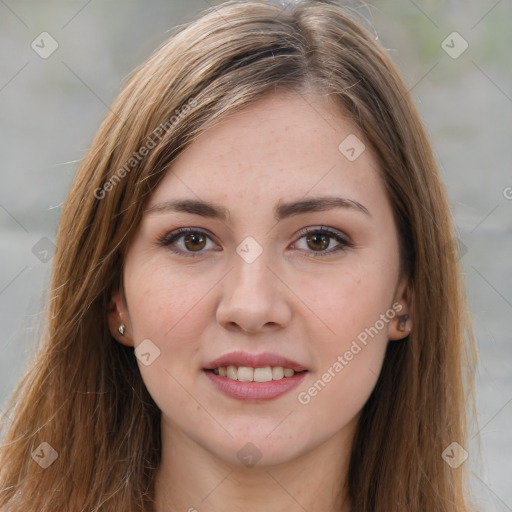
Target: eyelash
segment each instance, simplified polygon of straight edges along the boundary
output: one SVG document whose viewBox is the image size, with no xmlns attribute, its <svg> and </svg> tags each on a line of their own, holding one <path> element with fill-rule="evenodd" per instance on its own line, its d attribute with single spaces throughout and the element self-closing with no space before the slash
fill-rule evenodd
<svg viewBox="0 0 512 512">
<path fill-rule="evenodd" d="M 323 234 L 335 239 L 340 244 L 337 248 L 319 252 L 311 251 L 306 251 L 316 258 L 327 256 L 340 251 L 344 251 L 348 248 L 352 248 L 353 244 L 343 237 L 337 232 L 323 226 L 319 228 L 303 228 L 297 235 L 299 240 L 305 236 L 313 234 Z M 187 257 L 197 257 L 196 254 L 199 255 L 203 254 L 203 251 L 185 251 L 172 248 L 171 245 L 184 236 L 188 234 L 202 234 L 211 239 L 207 232 L 196 228 L 180 228 L 173 232 L 166 234 L 158 240 L 159 245 L 166 247 L 174 253 Z"/>
</svg>

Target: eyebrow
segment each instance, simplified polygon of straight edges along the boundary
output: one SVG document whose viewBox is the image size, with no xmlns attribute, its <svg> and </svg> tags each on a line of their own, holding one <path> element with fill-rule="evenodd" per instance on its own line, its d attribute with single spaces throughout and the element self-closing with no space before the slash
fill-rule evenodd
<svg viewBox="0 0 512 512">
<path fill-rule="evenodd" d="M 278 204 L 274 209 L 274 217 L 277 221 L 304 213 L 323 211 L 336 208 L 342 208 L 355 210 L 371 217 L 371 215 L 367 208 L 357 201 L 345 198 L 327 196 Z M 159 203 L 151 207 L 144 212 L 146 214 L 168 212 L 183 212 L 225 221 L 229 219 L 229 210 L 222 206 L 201 200 L 183 199 L 177 199 Z"/>
</svg>

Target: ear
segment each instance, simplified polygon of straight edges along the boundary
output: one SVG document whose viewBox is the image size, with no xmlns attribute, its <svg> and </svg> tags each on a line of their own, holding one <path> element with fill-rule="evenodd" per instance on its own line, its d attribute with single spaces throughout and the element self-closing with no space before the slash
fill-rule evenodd
<svg viewBox="0 0 512 512">
<path fill-rule="evenodd" d="M 396 312 L 395 317 L 391 320 L 388 332 L 388 338 L 391 340 L 399 340 L 408 336 L 413 328 L 413 297 L 412 288 L 408 279 L 404 277 L 400 281 L 396 290 L 393 304 L 393 308 Z"/>
<path fill-rule="evenodd" d="M 112 336 L 120 343 L 124 345 L 133 347 L 134 345 L 131 324 L 125 298 L 120 291 L 116 291 L 112 296 L 109 306 L 108 317 L 109 330 Z M 124 334 L 123 334 L 118 330 L 121 325 L 125 325 Z"/>
</svg>

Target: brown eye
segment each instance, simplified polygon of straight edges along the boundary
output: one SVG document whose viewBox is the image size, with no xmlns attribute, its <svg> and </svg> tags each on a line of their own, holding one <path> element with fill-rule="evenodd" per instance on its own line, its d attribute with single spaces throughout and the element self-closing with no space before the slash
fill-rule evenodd
<svg viewBox="0 0 512 512">
<path fill-rule="evenodd" d="M 199 233 L 190 233 L 184 236 L 183 235 L 184 244 L 187 250 L 193 251 L 200 250 L 204 248 L 206 244 L 206 237 L 204 234 L 197 232 Z"/>
<path fill-rule="evenodd" d="M 306 240 L 310 248 L 316 251 L 320 251 L 324 250 L 328 247 L 330 243 L 330 238 L 333 237 L 328 235 L 315 233 L 316 234 L 311 234 L 306 237 Z"/>
<path fill-rule="evenodd" d="M 162 237 L 159 241 L 159 245 L 167 247 L 173 252 L 185 256 L 199 256 L 206 252 L 207 249 L 212 249 L 215 244 L 211 241 L 211 237 L 206 233 L 198 229 L 190 228 L 181 228 Z"/>
<path fill-rule="evenodd" d="M 327 256 L 344 251 L 348 248 L 353 247 L 353 244 L 339 232 L 326 227 L 316 228 L 317 229 L 305 228 L 299 234 L 299 240 L 295 243 L 310 256 L 317 257 Z M 330 243 L 334 241 L 334 245 Z M 304 242 L 300 243 L 303 240 L 304 238 Z"/>
</svg>

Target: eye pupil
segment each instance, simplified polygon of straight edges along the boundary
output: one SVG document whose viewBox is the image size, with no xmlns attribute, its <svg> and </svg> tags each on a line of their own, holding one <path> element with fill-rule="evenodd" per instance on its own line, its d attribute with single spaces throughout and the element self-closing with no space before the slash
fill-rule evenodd
<svg viewBox="0 0 512 512">
<path fill-rule="evenodd" d="M 322 245 L 319 247 L 310 247 L 316 250 L 322 250 L 328 247 L 329 245 L 329 239 L 330 237 L 324 234 L 320 234 L 316 233 L 318 234 L 312 234 L 307 237 L 307 242 L 309 245 L 312 240 L 314 245 L 319 243 Z"/>
<path fill-rule="evenodd" d="M 206 253 L 204 250 L 207 246 L 209 235 L 200 231 L 193 229 L 181 229 L 168 235 L 160 240 L 160 245 L 168 247 L 171 251 L 182 255 L 195 256 L 194 252 L 199 256 Z M 342 237 L 324 228 L 310 231 L 303 230 L 299 240 L 306 239 L 306 244 L 308 247 L 310 256 L 315 256 L 329 255 L 340 251 L 344 251 L 344 247 L 351 247 L 350 243 L 346 242 Z M 332 239 L 338 241 L 338 248 L 328 251 Z M 172 248 L 179 242 L 180 247 Z"/>
<path fill-rule="evenodd" d="M 188 250 L 195 249 L 201 250 L 204 246 L 206 242 L 205 238 L 206 238 L 203 234 L 199 233 L 190 233 L 184 236 L 184 242 Z M 189 242 L 191 242 L 195 247 L 190 247 Z M 198 243 L 202 246 L 198 247 L 197 246 L 197 242 Z"/>
</svg>

